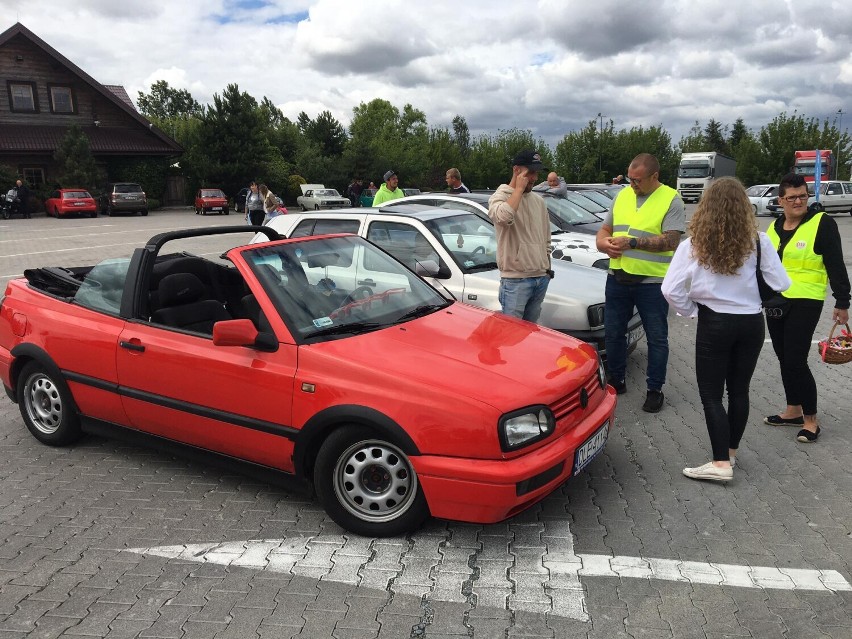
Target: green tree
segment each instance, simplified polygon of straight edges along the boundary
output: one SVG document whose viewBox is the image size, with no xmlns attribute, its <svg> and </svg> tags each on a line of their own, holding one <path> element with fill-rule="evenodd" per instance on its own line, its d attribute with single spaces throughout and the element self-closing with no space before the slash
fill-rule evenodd
<svg viewBox="0 0 852 639">
<path fill-rule="evenodd" d="M 453 132 L 452 139 L 453 143 L 457 146 L 459 153 L 462 158 L 466 158 L 470 150 L 470 133 L 468 125 L 465 118 L 460 115 L 456 115 L 452 121 L 452 128 Z"/>
<path fill-rule="evenodd" d="M 730 150 L 725 136 L 727 127 L 712 118 L 708 122 L 704 130 L 707 147 L 705 150 L 712 151 L 725 155 L 730 155 Z"/>
<path fill-rule="evenodd" d="M 146 94 L 141 91 L 138 92 L 137 104 L 141 113 L 152 120 L 165 121 L 178 117 L 199 116 L 202 112 L 201 106 L 186 89 L 173 89 L 165 80 L 160 80 L 152 84 L 150 93 Z"/>
<path fill-rule="evenodd" d="M 678 147 L 681 153 L 702 152 L 707 150 L 707 142 L 703 131 L 698 121 L 696 120 L 687 135 L 681 138 L 678 144 Z"/>
<path fill-rule="evenodd" d="M 54 155 L 57 166 L 57 174 L 60 185 L 65 188 L 73 188 L 78 187 L 93 190 L 103 181 L 102 171 L 99 170 L 91 151 L 89 140 L 78 125 L 72 124 L 61 141 Z"/>
<path fill-rule="evenodd" d="M 241 92 L 237 84 L 228 84 L 222 95 L 214 94 L 212 105 L 207 108 L 202 116 L 198 133 L 197 144 L 210 161 L 195 165 L 196 177 L 200 184 L 221 186 L 227 193 L 235 193 L 253 179 L 267 180 L 264 175 L 275 156 L 268 134 L 269 125 L 264 113 L 255 99 L 247 93 Z"/>
<path fill-rule="evenodd" d="M 751 137 L 751 131 L 746 127 L 742 118 L 741 117 L 736 120 L 731 128 L 727 141 L 728 147 L 736 158 L 736 149 L 742 141 L 748 137 Z"/>
</svg>

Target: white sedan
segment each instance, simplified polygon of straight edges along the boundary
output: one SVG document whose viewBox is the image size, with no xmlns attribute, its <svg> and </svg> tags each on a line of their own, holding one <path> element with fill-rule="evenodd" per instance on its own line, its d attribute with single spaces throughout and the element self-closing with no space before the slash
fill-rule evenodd
<svg viewBox="0 0 852 639">
<path fill-rule="evenodd" d="M 595 236 L 573 231 L 562 231 L 551 223 L 552 234 L 551 239 L 552 258 L 607 270 L 609 263 L 609 257 L 596 249 Z M 490 193 L 471 193 L 463 194 L 429 193 L 402 198 L 384 203 L 381 208 L 391 208 L 402 205 L 415 204 L 434 206 L 471 212 L 491 224 L 487 214 Z"/>
<path fill-rule="evenodd" d="M 776 215 L 766 207 L 772 199 L 778 195 L 778 184 L 761 184 L 750 187 L 745 191 L 752 205 L 755 215 Z"/>
<path fill-rule="evenodd" d="M 329 189 L 320 184 L 304 184 L 300 185 L 303 195 L 297 198 L 297 203 L 302 211 L 313 210 L 337 209 L 351 206 L 350 200 L 342 196 L 334 189 Z"/>
</svg>

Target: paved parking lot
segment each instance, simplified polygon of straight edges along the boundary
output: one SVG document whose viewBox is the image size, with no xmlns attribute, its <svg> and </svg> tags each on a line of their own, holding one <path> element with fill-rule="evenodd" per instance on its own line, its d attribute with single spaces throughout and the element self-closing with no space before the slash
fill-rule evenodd
<svg viewBox="0 0 852 639">
<path fill-rule="evenodd" d="M 309 638 L 488 637 L 688 638 L 757 637 L 852 637 L 852 399 L 848 390 L 850 366 L 827 366 L 812 358 L 820 389 L 822 437 L 814 446 L 796 443 L 795 430 L 762 425 L 762 416 L 782 408 L 780 377 L 770 344 L 765 344 L 752 385 L 752 414 L 732 482 L 726 486 L 684 479 L 680 469 L 709 460 L 709 445 L 693 374 L 693 321 L 672 316 L 667 405 L 659 415 L 643 414 L 645 345 L 641 343 L 629 361 L 628 393 L 620 398 L 616 424 L 605 452 L 580 475 L 533 508 L 502 524 L 480 526 L 435 520 L 406 538 L 370 539 L 346 534 L 327 517 L 314 499 L 294 485 L 272 485 L 227 468 L 89 436 L 72 448 L 52 449 L 37 443 L 24 428 L 16 405 L 0 397 L 0 637 L 300 637 Z M 238 224 L 243 217 L 199 217 L 189 209 L 172 209 L 139 218 L 0 220 L 0 286 L 33 265 L 75 266 L 125 254 L 156 233 L 186 226 Z M 848 261 L 852 255 L 852 216 L 837 216 Z M 827 305 L 818 332 L 828 334 L 830 313 Z"/>
</svg>

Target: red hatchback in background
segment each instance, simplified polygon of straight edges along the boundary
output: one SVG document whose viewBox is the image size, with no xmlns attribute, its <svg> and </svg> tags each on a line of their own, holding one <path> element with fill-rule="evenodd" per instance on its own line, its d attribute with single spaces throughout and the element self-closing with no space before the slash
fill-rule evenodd
<svg viewBox="0 0 852 639">
<path fill-rule="evenodd" d="M 87 215 L 92 218 L 97 217 L 97 206 L 95 200 L 86 190 L 80 189 L 60 189 L 52 192 L 49 198 L 45 200 L 44 205 L 47 216 L 61 217 L 70 214 Z"/>
<path fill-rule="evenodd" d="M 195 214 L 205 215 L 209 212 L 227 215 L 229 214 L 229 208 L 227 198 L 221 189 L 207 188 L 198 189 L 195 199 Z"/>
</svg>

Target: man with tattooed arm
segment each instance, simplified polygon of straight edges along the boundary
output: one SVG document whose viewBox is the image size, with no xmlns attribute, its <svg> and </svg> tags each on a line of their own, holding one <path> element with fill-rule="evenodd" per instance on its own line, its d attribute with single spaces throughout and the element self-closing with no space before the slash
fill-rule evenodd
<svg viewBox="0 0 852 639">
<path fill-rule="evenodd" d="M 663 392 L 668 358 L 668 304 L 661 292 L 661 285 L 674 253 L 685 230 L 685 212 L 683 203 L 676 190 L 659 182 L 660 163 L 652 154 L 643 153 L 633 159 L 626 174 L 631 187 L 621 190 L 596 237 L 597 248 L 610 256 L 610 269 L 605 292 L 605 341 L 610 383 L 620 395 L 626 391 L 625 377 L 627 346 L 626 339 L 627 325 L 636 307 L 642 320 L 648 344 L 647 393 L 642 409 L 655 414 L 662 409 L 664 402 Z"/>
</svg>

